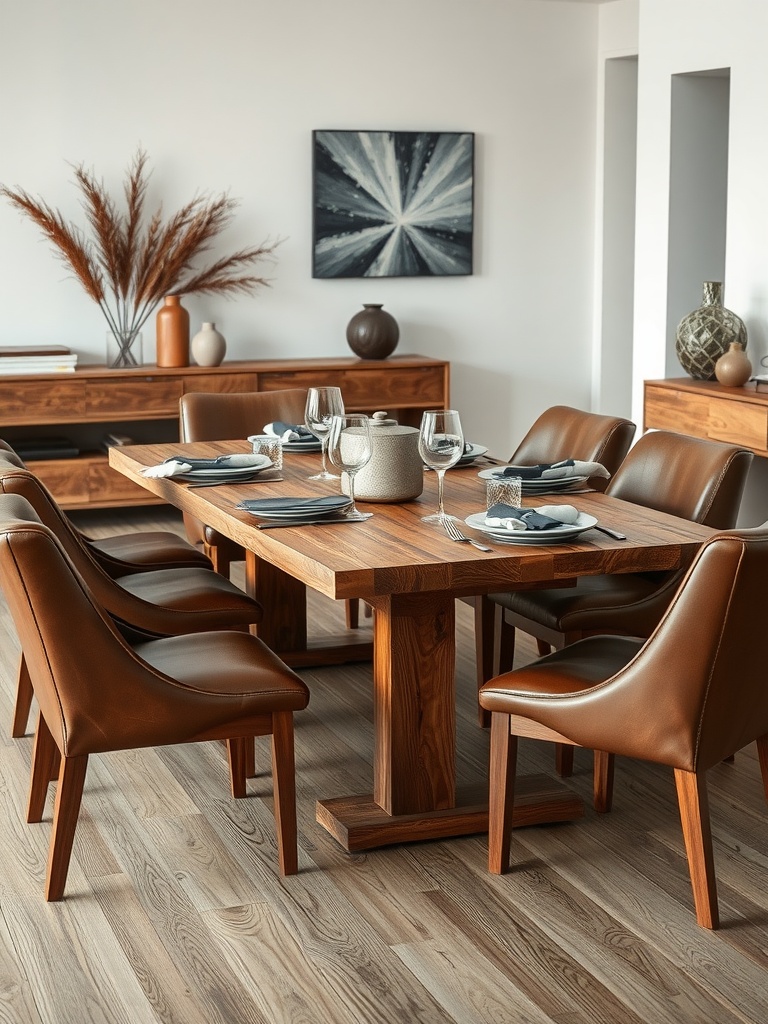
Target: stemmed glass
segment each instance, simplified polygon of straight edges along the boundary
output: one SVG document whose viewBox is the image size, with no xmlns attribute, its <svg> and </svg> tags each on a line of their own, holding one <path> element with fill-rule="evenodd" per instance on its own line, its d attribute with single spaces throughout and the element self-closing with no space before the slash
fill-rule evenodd
<svg viewBox="0 0 768 1024">
<path fill-rule="evenodd" d="M 349 494 L 351 505 L 350 511 L 344 513 L 346 518 L 368 519 L 373 513 L 362 513 L 355 507 L 354 488 L 354 476 L 370 461 L 372 450 L 369 417 L 359 414 L 347 415 L 334 415 L 331 422 L 328 444 L 328 453 L 333 465 L 346 474 L 349 481 Z"/>
<path fill-rule="evenodd" d="M 332 416 L 344 414 L 344 406 L 340 388 L 336 387 L 311 387 L 308 391 L 305 409 L 305 426 L 321 441 L 322 451 L 322 468 L 320 473 L 310 476 L 309 480 L 332 480 L 339 479 L 338 475 L 329 471 L 327 465 L 328 440 Z"/>
<path fill-rule="evenodd" d="M 438 481 L 438 512 L 422 517 L 422 522 L 440 524 L 447 519 L 458 520 L 455 516 L 449 515 L 444 511 L 443 496 L 444 475 L 447 469 L 455 465 L 462 456 L 464 449 L 464 440 L 459 414 L 456 410 L 424 411 L 422 418 L 418 445 L 420 455 L 424 464 L 436 472 Z"/>
</svg>

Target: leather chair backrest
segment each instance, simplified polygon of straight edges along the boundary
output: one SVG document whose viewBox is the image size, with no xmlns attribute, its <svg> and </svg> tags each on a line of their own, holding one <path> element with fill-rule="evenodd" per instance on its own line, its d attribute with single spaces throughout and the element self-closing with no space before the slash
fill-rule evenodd
<svg viewBox="0 0 768 1024">
<path fill-rule="evenodd" d="M 287 389 L 273 392 L 221 393 L 187 393 L 180 399 L 180 438 L 183 442 L 246 439 L 249 435 L 262 433 L 265 425 L 276 420 L 291 423 L 303 424 L 307 393 L 306 389 Z"/>
<path fill-rule="evenodd" d="M 105 679 L 113 680 L 134 657 L 109 616 L 98 606 L 52 531 L 42 523 L 30 504 L 19 494 L 0 494 L 0 582 L 15 625 L 40 708 L 60 750 L 67 755 L 80 753 L 81 740 L 87 732 L 87 749 L 94 752 L 94 729 L 98 733 L 97 723 L 108 715 L 135 715 L 137 708 L 122 706 L 121 687 L 105 687 Z"/>
<path fill-rule="evenodd" d="M 768 577 L 768 523 L 756 529 L 718 534 L 703 546 L 656 630 L 632 662 L 604 685 L 623 688 L 632 708 L 624 707 L 631 716 L 632 728 L 627 730 L 625 754 L 653 760 L 691 771 L 705 770 L 757 738 L 768 733 L 768 698 L 762 642 L 765 582 Z"/>
<path fill-rule="evenodd" d="M 719 529 L 731 529 L 735 525 L 753 453 L 746 449 L 666 431 L 652 431 L 640 437 L 605 490 L 612 496 Z"/>
<path fill-rule="evenodd" d="M 180 440 L 184 442 L 244 439 L 253 434 L 262 433 L 265 425 L 277 420 L 297 424 L 303 424 L 307 393 L 307 389 L 285 389 L 272 392 L 217 393 L 190 393 L 183 395 L 180 401 L 180 419 L 179 426 Z M 216 540 L 215 531 L 207 535 L 204 523 L 184 512 L 183 519 L 189 541 L 199 544 Z"/>
<path fill-rule="evenodd" d="M 586 412 L 566 406 L 555 406 L 548 409 L 536 420 L 509 460 L 513 464 L 533 465 L 573 458 L 583 461 L 594 461 L 604 466 L 613 477 L 628 452 L 636 431 L 635 423 L 623 418 Z M 596 478 L 589 482 L 596 490 L 604 490 L 607 483 L 606 479 Z"/>
</svg>

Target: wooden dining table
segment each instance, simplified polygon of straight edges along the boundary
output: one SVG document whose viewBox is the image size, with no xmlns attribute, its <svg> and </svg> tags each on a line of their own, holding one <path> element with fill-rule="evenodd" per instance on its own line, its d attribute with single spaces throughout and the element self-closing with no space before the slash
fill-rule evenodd
<svg viewBox="0 0 768 1024">
<path fill-rule="evenodd" d="M 360 504 L 372 517 L 362 522 L 259 529 L 261 520 L 235 507 L 243 498 L 338 494 L 338 483 L 308 481 L 317 468 L 318 456 L 286 454 L 280 480 L 198 487 L 172 478 L 143 477 L 141 470 L 181 453 L 200 457 L 249 451 L 246 441 L 223 441 L 191 444 L 167 443 L 110 448 L 110 465 L 140 485 L 242 545 L 246 553 L 246 588 L 266 609 L 256 633 L 289 664 L 298 667 L 358 659 L 370 652 L 370 642 L 345 647 L 333 637 L 313 646 L 307 635 L 306 587 L 335 599 L 360 598 L 373 608 L 374 755 L 372 792 L 317 801 L 317 820 L 349 851 L 408 841 L 470 834 L 487 830 L 487 791 L 457 792 L 455 738 L 455 601 L 501 591 L 571 585 L 582 575 L 676 569 L 689 563 L 712 529 L 595 492 L 553 494 L 523 499 L 526 505 L 569 503 L 627 537 L 621 541 L 592 530 L 567 543 L 526 545 L 498 542 L 463 526 L 464 532 L 493 548 L 487 553 L 450 539 L 441 528 L 421 523 L 421 517 L 436 508 L 436 476 L 427 471 L 422 497 L 402 504 Z M 584 812 L 580 798 L 546 775 L 519 780 L 513 824 L 523 825 L 574 819 Z M 485 482 L 477 477 L 482 464 L 448 471 L 445 483 L 446 509 L 462 519 L 485 508 Z"/>
</svg>

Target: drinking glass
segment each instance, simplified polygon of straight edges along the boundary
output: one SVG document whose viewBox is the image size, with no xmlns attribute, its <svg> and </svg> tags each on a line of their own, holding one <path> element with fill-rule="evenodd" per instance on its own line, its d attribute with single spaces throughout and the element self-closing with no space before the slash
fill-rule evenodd
<svg viewBox="0 0 768 1024">
<path fill-rule="evenodd" d="M 322 451 L 322 468 L 320 473 L 310 476 L 309 480 L 326 480 L 339 479 L 338 475 L 329 471 L 327 465 L 328 440 L 332 416 L 344 414 L 344 406 L 340 388 L 336 387 L 311 387 L 308 391 L 305 409 L 305 426 L 321 441 Z"/>
<path fill-rule="evenodd" d="M 356 414 L 334 415 L 331 421 L 328 443 L 328 453 L 332 464 L 347 475 L 349 482 L 349 495 L 351 502 L 351 509 L 345 513 L 346 518 L 368 519 L 373 513 L 362 513 L 355 507 L 354 488 L 354 480 L 356 473 L 370 461 L 372 449 L 369 419 L 366 415 Z"/>
<path fill-rule="evenodd" d="M 425 464 L 436 472 L 438 480 L 438 512 L 422 517 L 423 522 L 441 524 L 447 519 L 457 520 L 457 517 L 449 515 L 444 511 L 443 496 L 444 475 L 447 469 L 453 466 L 459 461 L 464 449 L 464 439 L 459 414 L 456 410 L 424 411 L 422 418 L 418 444 L 420 456 Z"/>
</svg>

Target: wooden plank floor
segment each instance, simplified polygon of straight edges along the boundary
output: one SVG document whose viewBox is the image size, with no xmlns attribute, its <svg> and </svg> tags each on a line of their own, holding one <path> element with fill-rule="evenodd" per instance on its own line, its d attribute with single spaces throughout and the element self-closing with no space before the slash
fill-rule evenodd
<svg viewBox="0 0 768 1024">
<path fill-rule="evenodd" d="M 230 800 L 221 746 L 213 743 L 92 757 L 65 901 L 46 905 L 42 896 L 52 802 L 41 825 L 24 824 L 32 738 L 9 738 L 18 645 L 6 609 L 0 605 L 0 1020 L 4 1024 L 273 1024 L 520 1023 L 533 1024 L 766 1024 L 768 1010 L 768 828 L 755 751 L 748 749 L 709 773 L 723 928 L 715 934 L 696 927 L 671 774 L 651 764 L 619 762 L 613 813 L 602 817 L 590 810 L 579 823 L 520 830 L 512 840 L 514 871 L 501 878 L 487 875 L 485 837 L 426 843 L 346 855 L 314 821 L 314 800 L 370 788 L 372 739 L 370 665 L 303 672 L 312 692 L 310 708 L 297 718 L 300 874 L 283 881 L 277 876 L 267 741 L 257 749 L 261 773 L 243 801 Z M 488 738 L 476 725 L 469 608 L 459 604 L 458 679 L 459 781 L 471 783 L 485 778 Z M 95 536 L 136 526 L 179 529 L 175 514 L 155 509 L 124 516 L 88 513 L 75 518 Z M 523 741 L 520 770 L 553 771 L 553 755 L 546 745 Z M 578 751 L 571 786 L 589 802 L 592 766 L 587 752 Z M 342 606 L 321 598 L 311 604 L 315 627 L 341 623 Z"/>
</svg>

